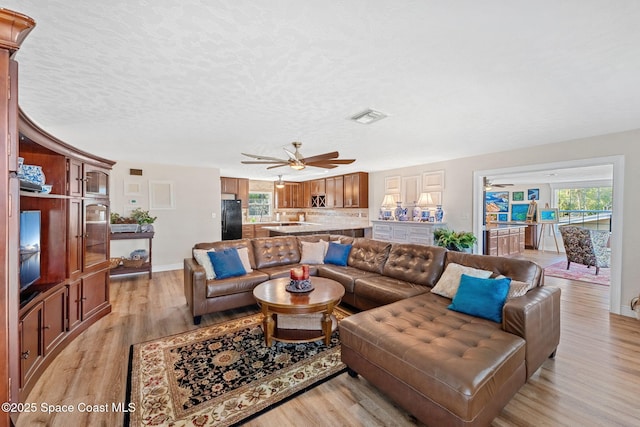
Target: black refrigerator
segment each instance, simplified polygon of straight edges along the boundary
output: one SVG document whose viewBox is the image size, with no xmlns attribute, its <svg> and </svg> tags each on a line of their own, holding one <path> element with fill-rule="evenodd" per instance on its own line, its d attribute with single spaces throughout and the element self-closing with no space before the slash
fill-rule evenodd
<svg viewBox="0 0 640 427">
<path fill-rule="evenodd" d="M 242 239 L 242 219 L 241 200 L 222 200 L 222 240 L 227 240 Z"/>
</svg>

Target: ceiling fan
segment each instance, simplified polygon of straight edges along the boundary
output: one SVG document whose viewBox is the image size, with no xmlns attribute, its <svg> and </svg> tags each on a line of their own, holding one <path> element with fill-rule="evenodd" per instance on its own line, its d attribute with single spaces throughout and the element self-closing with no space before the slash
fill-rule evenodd
<svg viewBox="0 0 640 427">
<path fill-rule="evenodd" d="M 356 159 L 338 159 L 339 153 L 336 151 L 309 157 L 305 157 L 298 151 L 302 144 L 301 142 L 291 142 L 296 151 L 292 152 L 290 150 L 284 149 L 289 159 L 282 159 L 274 157 L 241 153 L 245 156 L 253 158 L 254 160 L 242 161 L 243 164 L 272 164 L 266 169 L 271 169 L 289 165 L 292 169 L 301 170 L 308 166 L 330 169 L 332 169 L 340 165 L 352 164 Z"/>
<path fill-rule="evenodd" d="M 496 184 L 492 183 L 490 179 L 485 176 L 484 178 L 483 176 L 483 185 L 485 190 L 490 190 L 493 188 L 502 188 L 510 186 L 513 186 L 513 184 L 506 184 L 508 183 L 502 184 Z"/>
</svg>

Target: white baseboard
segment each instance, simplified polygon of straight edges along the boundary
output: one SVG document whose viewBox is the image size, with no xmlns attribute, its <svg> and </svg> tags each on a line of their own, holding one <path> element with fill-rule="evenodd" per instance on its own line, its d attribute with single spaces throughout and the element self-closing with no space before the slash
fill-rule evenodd
<svg viewBox="0 0 640 427">
<path fill-rule="evenodd" d="M 620 311 L 620 315 L 636 318 L 640 319 L 640 313 L 636 313 L 635 311 L 631 310 L 630 306 L 622 306 Z"/>
<path fill-rule="evenodd" d="M 172 271 L 175 270 L 182 270 L 184 267 L 183 263 L 177 263 L 175 264 L 170 264 L 158 266 L 154 265 L 152 265 L 152 272 Z"/>
</svg>

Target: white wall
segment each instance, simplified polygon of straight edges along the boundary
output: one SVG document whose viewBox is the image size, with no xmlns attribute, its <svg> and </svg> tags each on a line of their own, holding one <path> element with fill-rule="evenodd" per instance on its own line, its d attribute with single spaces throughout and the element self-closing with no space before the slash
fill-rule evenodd
<svg viewBox="0 0 640 427">
<path fill-rule="evenodd" d="M 370 217 L 375 217 L 384 195 L 384 177 L 399 175 L 410 176 L 437 170 L 445 170 L 445 186 L 443 196 L 443 207 L 446 213 L 445 220 L 452 229 L 472 230 L 474 226 L 473 202 L 474 198 L 474 172 L 507 168 L 530 167 L 541 164 L 575 161 L 600 157 L 623 156 L 623 164 L 614 171 L 614 191 L 623 190 L 621 200 L 614 200 L 617 218 L 613 224 L 615 241 L 612 241 L 612 261 L 615 265 L 612 269 L 612 312 L 633 316 L 629 308 L 629 301 L 640 292 L 640 282 L 636 281 L 640 274 L 640 264 L 636 262 L 636 249 L 640 235 L 640 224 L 635 217 L 640 208 L 640 192 L 636 191 L 635 186 L 640 180 L 640 130 L 629 131 L 491 154 L 379 172 L 369 174 L 370 182 Z M 623 178 L 623 182 L 615 182 L 616 176 Z M 619 269 L 614 268 L 616 263 L 620 265 Z"/>
<path fill-rule="evenodd" d="M 155 234 L 153 241 L 153 271 L 182 269 L 183 258 L 190 256 L 191 249 L 196 242 L 221 240 L 220 219 L 220 171 L 216 168 L 205 168 L 139 163 L 130 163 L 126 161 L 118 161 L 114 167 L 110 176 L 111 199 L 111 211 L 124 215 L 130 209 L 138 207 L 150 211 L 150 215 L 158 217 L 154 224 Z M 150 209 L 149 200 L 149 181 L 173 182 L 173 191 L 175 203 L 175 209 Z M 111 246 L 111 256 L 128 256 L 133 249 L 147 247 L 141 239 L 129 241 L 112 241 Z M 125 183 L 138 183 L 141 190 L 140 194 L 124 194 Z M 143 170 L 143 176 L 129 175 L 130 168 Z M 212 213 L 217 217 L 212 219 Z"/>
</svg>

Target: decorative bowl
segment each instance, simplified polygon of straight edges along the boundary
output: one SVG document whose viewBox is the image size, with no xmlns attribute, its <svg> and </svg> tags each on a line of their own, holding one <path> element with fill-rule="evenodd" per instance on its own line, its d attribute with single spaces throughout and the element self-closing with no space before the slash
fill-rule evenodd
<svg viewBox="0 0 640 427">
<path fill-rule="evenodd" d="M 45 194 L 47 194 L 51 193 L 52 189 L 52 185 L 50 184 L 45 184 L 41 186 L 42 188 L 41 192 Z"/>
<path fill-rule="evenodd" d="M 297 293 L 303 293 L 312 291 L 314 288 L 309 278 L 304 280 L 290 280 L 290 282 L 285 288 L 288 292 Z"/>
<path fill-rule="evenodd" d="M 41 166 L 35 165 L 30 165 L 22 164 L 22 174 L 21 179 L 37 184 L 41 185 L 45 184 L 46 180 Z"/>
</svg>

